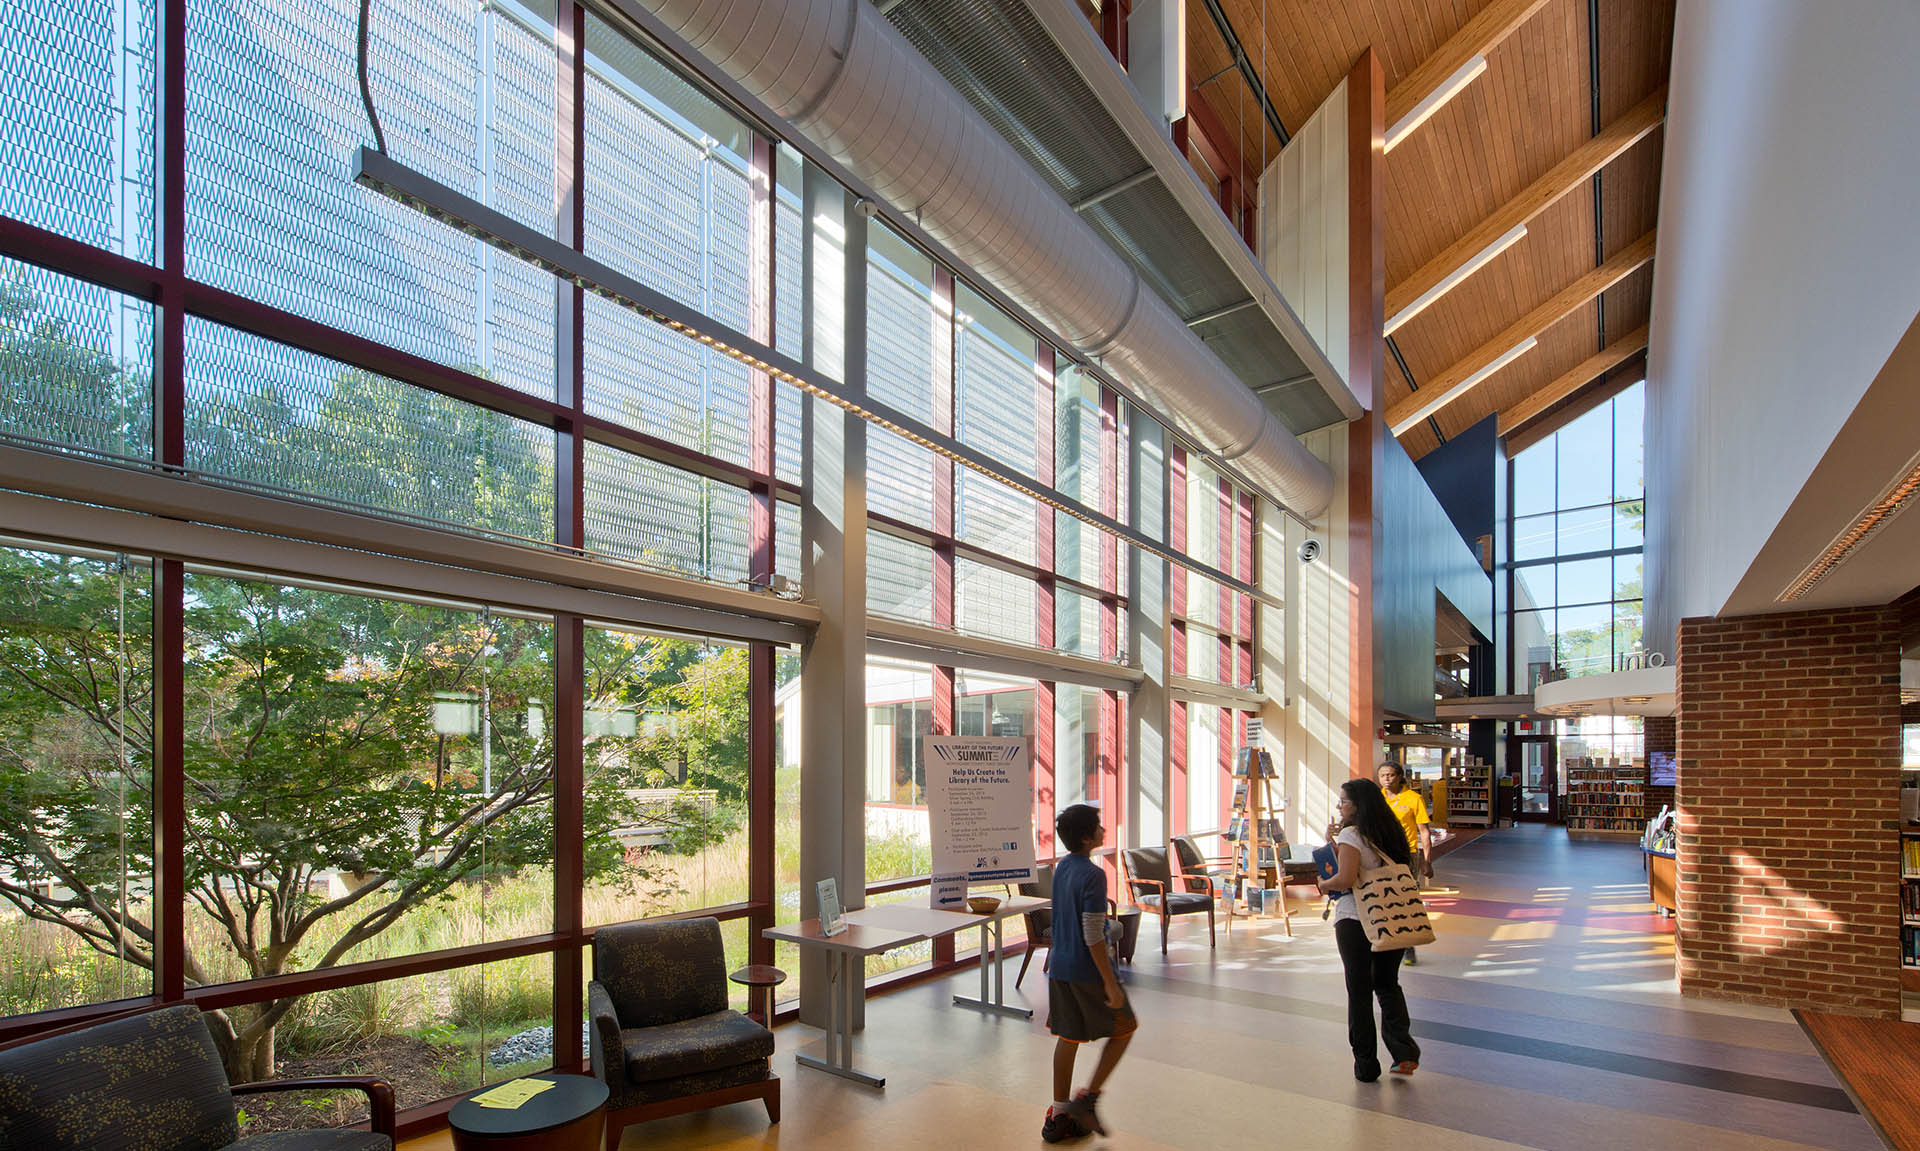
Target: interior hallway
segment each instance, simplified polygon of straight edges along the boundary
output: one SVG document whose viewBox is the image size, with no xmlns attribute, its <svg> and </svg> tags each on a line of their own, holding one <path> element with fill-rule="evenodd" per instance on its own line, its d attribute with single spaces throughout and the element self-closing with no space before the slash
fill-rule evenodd
<svg viewBox="0 0 1920 1151">
<path fill-rule="evenodd" d="M 1879 1142 L 1785 1012 L 1681 1000 L 1673 982 L 1671 924 L 1650 910 L 1637 846 L 1569 843 L 1563 829 L 1531 825 L 1492 833 L 1439 861 L 1438 940 L 1404 976 L 1423 1064 L 1414 1077 L 1355 1083 L 1344 1039 L 1344 994 L 1330 926 L 1301 898 L 1290 940 L 1277 923 L 1238 924 L 1209 952 L 1204 919 L 1176 920 L 1171 953 L 1162 959 L 1150 924 L 1127 982 L 1143 1027 L 1102 1104 L 1110 1138 L 1072 1143 L 1130 1148 L 1293 1146 L 1330 1149 L 1535 1147 L 1571 1151 L 1623 1148 L 1878 1148 Z M 881 1093 L 794 1066 L 793 1051 L 819 1043 L 819 1031 L 795 1024 L 779 1028 L 775 1070 L 784 1079 L 783 1122 L 771 1129 L 756 1103 L 629 1128 L 624 1147 L 851 1149 L 922 1145 L 994 1148 L 1034 1146 L 1048 1097 L 1052 1040 L 1044 1033 L 1045 986 L 1035 966 L 1021 994 L 1038 1009 L 1032 1022 L 985 1017 L 947 1005 L 952 994 L 978 977 L 970 972 L 870 1001 L 855 1062 L 889 1079 Z M 421 1151 L 451 1146 L 444 1135 L 408 1145 Z"/>
</svg>

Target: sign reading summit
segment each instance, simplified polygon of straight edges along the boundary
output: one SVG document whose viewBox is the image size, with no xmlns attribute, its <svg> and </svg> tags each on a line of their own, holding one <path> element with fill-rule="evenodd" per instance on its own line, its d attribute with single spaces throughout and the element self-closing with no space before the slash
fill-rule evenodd
<svg viewBox="0 0 1920 1151">
<path fill-rule="evenodd" d="M 963 877 L 966 884 L 1031 882 L 1034 872 L 1032 745 L 1028 737 L 951 737 L 927 736 L 926 741 L 926 782 L 932 841 L 932 872 L 935 877 Z"/>
</svg>

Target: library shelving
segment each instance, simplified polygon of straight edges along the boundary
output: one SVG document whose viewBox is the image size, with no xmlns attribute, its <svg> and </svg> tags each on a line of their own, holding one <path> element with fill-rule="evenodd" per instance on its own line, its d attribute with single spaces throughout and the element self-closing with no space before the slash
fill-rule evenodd
<svg viewBox="0 0 1920 1151">
<path fill-rule="evenodd" d="M 1647 775 L 1644 764 L 1597 757 L 1570 757 L 1565 764 L 1567 787 L 1563 814 L 1568 833 L 1586 836 L 1641 836 L 1645 830 Z"/>
<path fill-rule="evenodd" d="M 1491 767 L 1476 757 L 1468 757 L 1462 763 L 1448 765 L 1446 782 L 1447 822 L 1449 827 L 1489 827 L 1493 825 L 1494 783 Z"/>
<path fill-rule="evenodd" d="M 1903 990 L 1920 992 L 1920 826 L 1915 817 L 1920 814 L 1920 802 L 1916 802 L 1915 790 L 1920 788 L 1920 767 L 1907 766 L 1901 773 L 1901 829 L 1899 833 L 1900 855 L 1900 913 L 1901 973 Z"/>
</svg>

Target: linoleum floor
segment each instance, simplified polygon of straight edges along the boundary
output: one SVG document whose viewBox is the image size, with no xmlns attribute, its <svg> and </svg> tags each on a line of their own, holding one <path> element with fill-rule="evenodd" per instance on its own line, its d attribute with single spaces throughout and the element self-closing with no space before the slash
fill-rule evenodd
<svg viewBox="0 0 1920 1151">
<path fill-rule="evenodd" d="M 1238 922 L 1209 949 L 1204 918 L 1176 920 L 1166 957 L 1149 922 L 1127 981 L 1142 1027 L 1101 1108 L 1111 1136 L 1074 1145 L 1125 1148 L 1459 1149 L 1531 1146 L 1555 1151 L 1833 1148 L 1866 1151 L 1881 1146 L 1786 1012 L 1681 999 L 1674 980 L 1671 924 L 1650 909 L 1637 846 L 1570 842 L 1563 829 L 1532 825 L 1492 832 L 1442 859 L 1430 898 L 1440 938 L 1402 975 L 1423 1060 L 1417 1074 L 1362 1085 L 1351 1077 L 1339 959 L 1317 904 L 1296 897 L 1291 938 L 1276 921 Z M 978 989 L 972 971 L 870 1000 L 855 1063 L 889 1080 L 881 1092 L 794 1065 L 795 1051 L 821 1049 L 821 1032 L 795 1023 L 778 1028 L 775 1070 L 783 1079 L 783 1122 L 771 1128 L 755 1103 L 628 1128 L 622 1147 L 828 1151 L 906 1147 L 1034 1147 L 1049 1094 L 1052 1041 L 1045 1033 L 1046 988 L 1036 963 L 1018 994 L 1011 989 L 1017 958 L 1006 969 L 1009 997 L 1035 1007 L 1034 1021 L 987 1017 L 950 1006 L 951 995 Z M 438 1151 L 451 1145 L 444 1134 L 408 1144 L 408 1151 Z"/>
</svg>

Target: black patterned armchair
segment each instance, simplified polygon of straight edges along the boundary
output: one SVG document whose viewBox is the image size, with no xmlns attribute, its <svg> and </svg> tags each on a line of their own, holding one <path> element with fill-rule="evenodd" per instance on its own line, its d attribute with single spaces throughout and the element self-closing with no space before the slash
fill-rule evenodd
<svg viewBox="0 0 1920 1151">
<path fill-rule="evenodd" d="M 0 1049 L 0 1148 L 62 1151 L 385 1151 L 395 1148 L 394 1091 L 385 1080 L 368 1077 L 319 1077 L 230 1086 L 212 1036 L 197 1008 L 186 1004 L 125 1016 Z M 371 1101 L 371 1130 L 302 1130 L 239 1136 L 234 1096 L 274 1091 L 342 1088 L 363 1091 Z"/>
<path fill-rule="evenodd" d="M 710 918 L 641 922 L 598 929 L 593 942 L 593 979 L 589 985 L 592 1069 L 610 1090 L 606 1148 L 617 1148 L 625 1125 L 752 1099 L 763 1100 L 771 1123 L 779 1122 L 780 1081 L 769 1069 L 775 1041 L 769 1030 L 728 1007 L 729 982 L 718 920 Z"/>
</svg>

